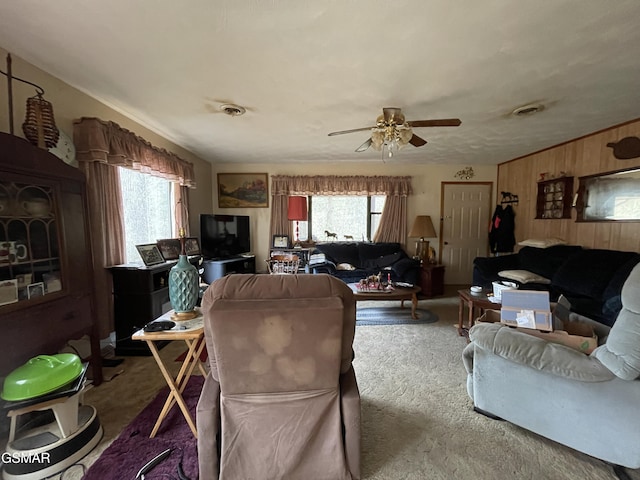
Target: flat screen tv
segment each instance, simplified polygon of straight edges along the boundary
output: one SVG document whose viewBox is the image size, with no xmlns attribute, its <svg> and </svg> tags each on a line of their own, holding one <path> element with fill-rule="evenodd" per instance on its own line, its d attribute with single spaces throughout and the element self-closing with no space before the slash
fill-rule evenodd
<svg viewBox="0 0 640 480">
<path fill-rule="evenodd" d="M 250 234 L 250 227 L 249 216 L 233 215 L 200 214 L 201 249 L 204 259 L 222 259 L 231 258 L 251 251 Z"/>
</svg>

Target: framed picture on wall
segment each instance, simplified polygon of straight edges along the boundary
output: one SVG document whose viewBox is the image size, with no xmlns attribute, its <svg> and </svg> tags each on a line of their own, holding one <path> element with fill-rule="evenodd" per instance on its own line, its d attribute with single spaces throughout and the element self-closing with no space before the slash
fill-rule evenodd
<svg viewBox="0 0 640 480">
<path fill-rule="evenodd" d="M 236 208 L 259 207 L 268 207 L 268 173 L 218 173 L 217 177 L 218 189 L 218 204 L 219 208 Z"/>
</svg>

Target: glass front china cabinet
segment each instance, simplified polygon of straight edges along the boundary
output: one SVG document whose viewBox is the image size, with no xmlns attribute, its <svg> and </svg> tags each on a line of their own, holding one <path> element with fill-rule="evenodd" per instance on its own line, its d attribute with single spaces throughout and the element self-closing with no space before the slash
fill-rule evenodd
<svg viewBox="0 0 640 480">
<path fill-rule="evenodd" d="M 70 341 L 86 336 L 90 339 L 91 350 L 92 376 L 96 384 L 101 382 L 99 341 L 93 315 L 94 299 L 85 182 L 84 174 L 47 151 L 37 148 L 22 138 L 0 132 L 0 321 L 3 333 L 0 337 L 0 378 L 38 354 L 55 354 Z"/>
</svg>

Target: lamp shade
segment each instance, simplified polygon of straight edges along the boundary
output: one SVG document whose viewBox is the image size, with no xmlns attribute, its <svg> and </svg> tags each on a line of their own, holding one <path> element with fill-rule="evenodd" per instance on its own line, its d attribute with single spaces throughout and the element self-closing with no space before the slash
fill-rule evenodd
<svg viewBox="0 0 640 480">
<path fill-rule="evenodd" d="M 308 219 L 307 208 L 307 198 L 303 196 L 288 196 L 288 220 L 293 221 L 305 221 Z"/>
<path fill-rule="evenodd" d="M 414 238 L 436 238 L 437 236 L 430 216 L 418 215 L 415 219 L 412 227 L 407 237 Z"/>
</svg>

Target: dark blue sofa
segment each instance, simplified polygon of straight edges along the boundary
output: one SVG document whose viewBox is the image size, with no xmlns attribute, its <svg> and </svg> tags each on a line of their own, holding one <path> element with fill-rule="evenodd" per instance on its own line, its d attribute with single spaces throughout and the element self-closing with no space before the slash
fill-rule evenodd
<svg viewBox="0 0 640 480">
<path fill-rule="evenodd" d="M 384 280 L 389 274 L 392 282 L 403 282 L 418 285 L 420 276 L 420 266 L 419 262 L 410 258 L 402 248 L 401 243 L 385 242 L 374 243 L 364 242 L 331 242 L 318 244 L 312 254 L 324 254 L 324 263 L 309 265 L 313 273 L 327 273 L 340 279 L 347 283 L 356 283 L 367 276 L 382 273 Z M 340 265 L 348 265 L 355 267 L 353 270 L 341 269 Z"/>
<path fill-rule="evenodd" d="M 550 284 L 536 283 L 519 284 L 520 289 L 549 290 L 552 302 L 562 294 L 570 301 L 573 311 L 612 327 L 621 308 L 621 288 L 634 266 L 640 262 L 640 253 L 601 249 L 587 249 L 580 246 L 564 245 L 557 245 L 546 248 L 524 247 L 515 254 L 493 257 L 478 257 L 474 259 L 473 284 L 492 289 L 492 281 L 505 280 L 498 273 L 504 270 L 525 270 L 542 276 L 550 280 Z"/>
</svg>

